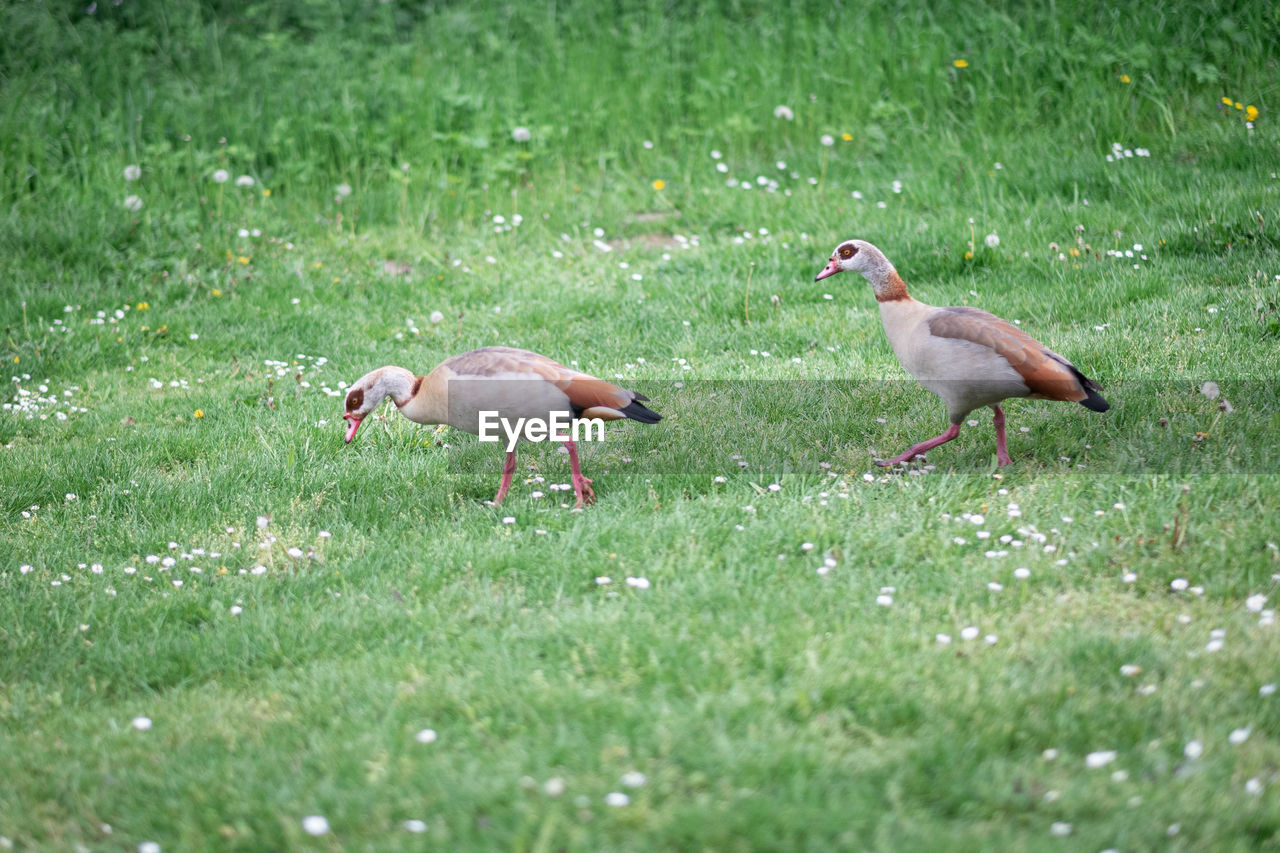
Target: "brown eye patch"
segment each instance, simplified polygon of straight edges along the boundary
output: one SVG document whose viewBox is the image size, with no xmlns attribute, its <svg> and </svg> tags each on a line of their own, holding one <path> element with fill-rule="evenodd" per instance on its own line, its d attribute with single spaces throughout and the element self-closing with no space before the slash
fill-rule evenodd
<svg viewBox="0 0 1280 853">
<path fill-rule="evenodd" d="M 346 407 L 347 411 L 353 411 L 359 408 L 363 402 L 364 395 L 362 389 L 355 389 L 347 396 L 346 403 Z"/>
<path fill-rule="evenodd" d="M 851 244 L 844 244 L 837 249 L 838 253 L 841 258 L 846 260 L 854 256 L 857 252 L 857 248 Z"/>
</svg>

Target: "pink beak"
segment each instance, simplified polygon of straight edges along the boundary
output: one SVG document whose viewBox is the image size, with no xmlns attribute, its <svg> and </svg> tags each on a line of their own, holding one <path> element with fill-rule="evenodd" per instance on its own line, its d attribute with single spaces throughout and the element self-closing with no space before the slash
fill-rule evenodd
<svg viewBox="0 0 1280 853">
<path fill-rule="evenodd" d="M 346 413 L 343 418 L 351 423 L 346 434 L 345 442 L 350 444 L 362 422 L 362 419 Z"/>
<path fill-rule="evenodd" d="M 835 257 L 833 257 L 825 267 L 815 277 L 814 281 L 819 281 L 836 274 L 842 271 Z"/>
</svg>

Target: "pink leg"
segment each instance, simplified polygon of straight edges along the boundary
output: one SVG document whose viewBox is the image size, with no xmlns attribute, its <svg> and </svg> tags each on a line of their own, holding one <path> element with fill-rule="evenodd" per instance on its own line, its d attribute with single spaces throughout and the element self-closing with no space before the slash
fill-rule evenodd
<svg viewBox="0 0 1280 853">
<path fill-rule="evenodd" d="M 498 491 L 493 501 L 495 506 L 499 506 L 502 502 L 507 494 L 511 483 L 516 466 L 516 452 L 511 450 L 506 456 L 504 463 L 501 483 Z"/>
<path fill-rule="evenodd" d="M 998 466 L 1010 465 L 1012 461 L 1008 453 L 1007 447 L 1005 425 L 1005 417 L 1001 407 L 998 404 L 992 407 L 995 413 L 993 422 L 996 431 L 997 445 L 997 452 Z"/>
<path fill-rule="evenodd" d="M 893 465 L 910 460 L 917 455 L 923 454 L 933 448 L 956 438 L 960 429 L 959 424 L 952 424 L 945 432 L 933 438 L 915 445 L 910 448 L 905 452 L 889 460 L 877 461 L 877 465 L 884 467 Z"/>
<path fill-rule="evenodd" d="M 580 508 L 585 504 L 595 503 L 595 496 L 591 486 L 592 481 L 581 474 L 575 442 L 570 439 L 566 442 L 570 458 L 572 481 L 577 499 L 576 509 Z"/>
</svg>

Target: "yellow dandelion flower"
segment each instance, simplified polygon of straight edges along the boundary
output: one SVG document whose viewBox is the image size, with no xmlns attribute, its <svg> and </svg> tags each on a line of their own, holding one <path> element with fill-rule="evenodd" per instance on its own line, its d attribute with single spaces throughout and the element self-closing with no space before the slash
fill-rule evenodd
<svg viewBox="0 0 1280 853">
<path fill-rule="evenodd" d="M 20 357 L 18 356 L 14 356 L 13 361 L 15 364 L 20 362 Z"/>
<path fill-rule="evenodd" d="M 1246 119 L 1251 122 L 1255 120 L 1259 113 L 1258 109 L 1253 105 L 1248 105 L 1245 109 Z"/>
<path fill-rule="evenodd" d="M 957 68 L 964 68 L 968 67 L 968 62 L 964 59 L 957 59 L 953 61 L 953 66 Z"/>
<path fill-rule="evenodd" d="M 1221 100 L 1221 103 L 1228 106 L 1231 106 L 1233 102 L 1231 98 L 1227 97 L 1223 97 Z"/>
<path fill-rule="evenodd" d="M 842 139 L 847 142 L 853 141 L 853 135 L 847 132 L 842 134 Z"/>
<path fill-rule="evenodd" d="M 313 269 L 320 269 L 324 266 L 322 262 L 315 262 L 312 266 Z"/>
<path fill-rule="evenodd" d="M 265 197 L 269 197 L 271 194 L 271 190 L 269 189 L 264 189 L 261 194 Z"/>
<path fill-rule="evenodd" d="M 1075 248 L 1071 248 L 1068 253 L 1074 257 L 1079 257 L 1080 253 L 1079 249 Z"/>
<path fill-rule="evenodd" d="M 1238 110 L 1242 110 L 1244 109 L 1243 105 L 1239 102 L 1235 102 L 1234 107 Z"/>
<path fill-rule="evenodd" d="M 964 260 L 972 260 L 974 256 L 973 251 L 966 251 L 964 255 Z"/>
<path fill-rule="evenodd" d="M 1131 78 L 1126 74 L 1120 75 L 1120 82 L 1127 84 L 1131 82 Z"/>
<path fill-rule="evenodd" d="M 654 190 L 660 191 L 664 189 L 666 185 L 664 180 L 660 179 L 655 179 L 652 184 Z"/>
<path fill-rule="evenodd" d="M 150 306 L 148 302 L 142 301 L 144 302 L 140 302 L 135 306 L 137 310 L 149 310 Z"/>
<path fill-rule="evenodd" d="M 246 265 L 250 263 L 250 258 L 245 256 L 240 256 L 236 258 L 238 262 L 243 265 Z"/>
<path fill-rule="evenodd" d="M 221 297 L 223 294 L 221 290 L 217 288 L 213 288 L 210 293 L 215 297 Z"/>
<path fill-rule="evenodd" d="M 196 409 L 193 414 L 194 418 L 201 419 L 204 417 L 204 413 L 202 409 Z"/>
</svg>

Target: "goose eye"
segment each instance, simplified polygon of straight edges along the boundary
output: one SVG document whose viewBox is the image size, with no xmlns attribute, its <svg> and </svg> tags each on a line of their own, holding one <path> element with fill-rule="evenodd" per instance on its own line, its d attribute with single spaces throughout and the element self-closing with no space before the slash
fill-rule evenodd
<svg viewBox="0 0 1280 853">
<path fill-rule="evenodd" d="M 838 252 L 841 258 L 846 260 L 854 256 L 857 250 L 856 248 L 850 245 L 844 245 L 839 248 Z"/>
<path fill-rule="evenodd" d="M 346 402 L 346 410 L 353 411 L 359 408 L 363 402 L 363 391 L 358 389 L 351 392 L 348 396 Z"/>
</svg>

